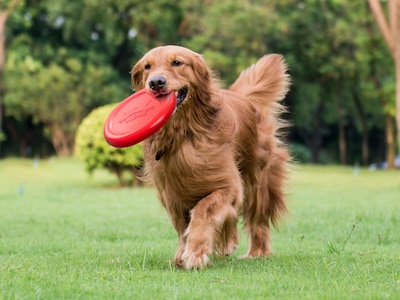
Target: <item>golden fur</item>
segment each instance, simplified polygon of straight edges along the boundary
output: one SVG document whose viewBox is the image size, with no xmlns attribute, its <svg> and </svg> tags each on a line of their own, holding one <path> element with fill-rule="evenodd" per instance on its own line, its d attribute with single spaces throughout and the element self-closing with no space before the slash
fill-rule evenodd
<svg viewBox="0 0 400 300">
<path fill-rule="evenodd" d="M 145 88 L 157 95 L 173 91 L 187 92 L 185 100 L 177 107 L 176 111 L 162 129 L 143 142 L 146 165 L 146 174 L 150 176 L 157 188 L 161 202 L 166 209 L 178 234 L 179 242 L 174 261 L 177 266 L 184 268 L 201 268 L 210 264 L 209 255 L 230 255 L 236 250 L 238 243 L 237 223 L 239 215 L 243 216 L 245 229 L 250 239 L 250 247 L 245 257 L 267 257 L 271 250 L 269 245 L 270 223 L 276 225 L 279 216 L 286 211 L 284 188 L 290 156 L 286 147 L 281 141 L 277 132 L 284 124 L 278 117 L 285 108 L 278 102 L 283 99 L 288 89 L 289 79 L 283 59 L 280 55 L 273 54 L 264 56 L 254 65 L 245 70 L 227 91 L 222 89 L 212 72 L 205 63 L 201 55 L 180 46 L 163 46 L 149 51 L 132 69 L 132 84 L 136 90 Z"/>
</svg>

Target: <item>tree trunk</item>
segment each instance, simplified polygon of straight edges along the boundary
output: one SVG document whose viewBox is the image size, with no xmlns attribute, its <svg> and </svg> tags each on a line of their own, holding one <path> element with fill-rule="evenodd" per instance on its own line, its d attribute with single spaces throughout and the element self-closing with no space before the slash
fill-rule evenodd
<svg viewBox="0 0 400 300">
<path fill-rule="evenodd" d="M 397 135 L 397 139 L 398 151 L 400 154 L 400 0 L 389 0 L 389 11 L 390 25 L 393 43 L 392 48 L 392 52 L 394 60 L 396 72 L 396 117 Z"/>
<path fill-rule="evenodd" d="M 314 114 L 313 127 L 312 142 L 311 140 L 312 163 L 316 163 L 314 164 L 320 163 L 320 153 L 322 141 L 321 133 L 320 129 L 321 125 L 321 116 L 323 111 L 324 105 L 324 100 L 320 100 L 316 111 Z"/>
<path fill-rule="evenodd" d="M 396 110 L 397 130 L 397 138 L 398 146 L 397 150 L 399 154 L 400 152 L 400 51 L 399 49 L 398 54 L 399 58 L 397 59 L 396 66 Z M 400 47 L 398 47 L 399 48 L 400 50 Z"/>
<path fill-rule="evenodd" d="M 372 12 L 374 15 L 376 22 L 389 49 L 392 54 L 394 51 L 394 43 L 392 34 L 391 29 L 388 24 L 385 17 L 385 14 L 384 14 L 379 0 L 369 0 L 369 4 Z"/>
<path fill-rule="evenodd" d="M 396 52 L 396 103 L 396 111 L 397 131 L 397 143 L 398 147 L 397 150 L 399 154 L 400 152 L 400 30 L 399 28 L 397 38 L 399 39 Z M 400 24 L 400 17 L 398 17 L 399 22 Z"/>
<path fill-rule="evenodd" d="M 347 152 L 345 129 L 345 125 L 344 114 L 345 116 L 344 110 L 342 104 L 342 98 L 341 100 L 342 95 L 340 93 L 337 95 L 337 99 L 338 119 L 338 128 L 339 144 L 340 164 L 342 165 L 346 165 L 347 163 L 346 151 Z"/>
<path fill-rule="evenodd" d="M 386 113 L 385 113 L 386 133 L 385 131 L 386 141 L 386 156 L 388 169 L 394 169 L 395 167 L 394 162 L 395 156 L 394 137 L 393 118 L 390 114 Z"/>
<path fill-rule="evenodd" d="M 117 176 L 119 183 L 120 187 L 123 187 L 127 185 L 125 180 L 123 176 L 123 169 L 120 167 L 116 165 L 115 166 L 111 168 L 112 172 Z"/>
<path fill-rule="evenodd" d="M 347 163 L 347 154 L 346 156 L 347 149 L 346 138 L 345 129 L 345 125 L 343 113 L 343 109 L 341 108 L 340 107 L 339 112 L 338 128 L 339 142 L 339 146 L 340 164 L 342 165 L 346 165 Z"/>
<path fill-rule="evenodd" d="M 57 156 L 69 156 L 71 155 L 73 150 L 70 146 L 66 135 L 63 131 L 58 124 L 53 124 L 51 127 L 51 138 L 53 146 L 56 152 Z"/>
<path fill-rule="evenodd" d="M 393 118 L 389 113 L 385 112 L 385 131 L 386 153 L 386 161 L 388 162 L 388 166 L 394 166 L 394 155 L 395 151 L 394 146 L 394 142 L 393 144 L 394 139 L 393 134 L 394 136 L 393 125 Z M 379 97 L 383 108 L 387 105 L 387 100 L 386 100 L 382 85 L 378 77 L 378 76 L 374 75 L 374 73 L 371 77 L 371 79 L 375 86 L 378 92 Z"/>
<path fill-rule="evenodd" d="M 353 99 L 359 116 L 361 121 L 362 131 L 362 160 L 361 162 L 363 166 L 367 166 L 369 162 L 368 163 L 369 156 L 368 135 L 368 127 L 367 118 L 361 101 L 357 93 L 356 89 L 353 89 Z"/>
<path fill-rule="evenodd" d="M 396 72 L 396 115 L 397 137 L 398 149 L 400 153 L 400 0 L 389 0 L 388 3 L 389 16 L 387 20 L 383 11 L 379 0 L 369 0 L 369 4 L 379 28 L 384 38 L 392 56 L 394 60 Z"/>
</svg>

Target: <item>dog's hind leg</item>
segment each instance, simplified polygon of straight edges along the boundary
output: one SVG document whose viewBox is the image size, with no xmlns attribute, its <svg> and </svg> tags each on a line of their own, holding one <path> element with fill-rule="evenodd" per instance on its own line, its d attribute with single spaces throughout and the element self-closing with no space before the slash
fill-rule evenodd
<svg viewBox="0 0 400 300">
<path fill-rule="evenodd" d="M 230 255 L 234 253 L 238 246 L 239 239 L 239 235 L 237 227 L 238 219 L 237 217 L 233 218 L 230 218 L 226 220 L 221 230 L 215 240 L 215 248 L 214 250 L 216 255 L 226 256 Z"/>
<path fill-rule="evenodd" d="M 249 193 L 244 206 L 244 227 L 250 239 L 250 246 L 247 254 L 241 257 L 243 258 L 252 257 L 265 257 L 270 255 L 271 249 L 269 240 L 270 236 L 270 229 L 269 222 L 270 217 L 268 212 L 269 196 L 267 178 L 264 177 L 259 181 L 257 185 L 250 188 Z M 256 175 L 262 175 L 260 173 Z M 260 178 L 256 179 L 260 180 Z"/>
<path fill-rule="evenodd" d="M 270 163 L 263 164 L 259 164 L 258 171 L 256 168 L 252 182 L 257 182 L 248 188 L 249 190 L 248 196 L 245 201 L 243 212 L 244 218 L 244 227 L 250 238 L 250 245 L 248 253 L 244 257 L 264 257 L 269 256 L 271 252 L 270 241 L 270 224 L 277 226 L 277 222 L 280 216 L 287 211 L 285 202 L 284 183 L 286 179 L 287 159 L 288 155 L 285 149 L 276 149 Z"/>
<path fill-rule="evenodd" d="M 191 211 L 191 220 L 185 234 L 186 238 L 186 242 L 185 249 L 182 256 L 183 264 L 184 268 L 188 269 L 195 268 L 203 268 L 210 264 L 209 255 L 212 253 L 215 241 L 221 232 L 226 220 L 238 220 L 238 213 L 237 209 L 238 205 L 242 200 L 242 196 L 241 185 L 237 186 L 216 190 L 201 200 Z"/>
</svg>

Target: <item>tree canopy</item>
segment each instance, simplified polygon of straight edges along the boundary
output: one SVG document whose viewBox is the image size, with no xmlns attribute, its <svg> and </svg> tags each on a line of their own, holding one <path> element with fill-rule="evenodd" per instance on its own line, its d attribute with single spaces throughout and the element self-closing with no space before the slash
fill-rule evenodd
<svg viewBox="0 0 400 300">
<path fill-rule="evenodd" d="M 210 1 L 189 1 L 87 0 L 54 1 L 50 0 L 24 0 L 10 15 L 6 28 L 7 40 L 6 45 L 7 53 L 2 82 L 4 88 L 2 129 L 5 137 L 1 156 L 14 153 L 48 155 L 54 152 L 59 155 L 70 155 L 73 151 L 76 129 L 84 117 L 96 107 L 121 100 L 131 93 L 129 72 L 134 63 L 152 47 L 165 44 L 180 44 L 202 54 L 210 67 L 220 73 L 221 80 L 228 86 L 242 70 L 266 53 L 276 52 L 284 55 L 289 66 L 292 82 L 291 90 L 285 101 L 288 108 L 287 118 L 292 125 L 288 130 L 288 141 L 294 148 L 310 153 L 301 156 L 315 162 L 368 163 L 385 159 L 386 150 L 395 151 L 395 143 L 390 144 L 390 135 L 394 136 L 395 104 L 395 71 L 390 53 L 380 33 L 367 2 L 362 1 L 328 0 L 236 1 L 232 0 Z"/>
</svg>

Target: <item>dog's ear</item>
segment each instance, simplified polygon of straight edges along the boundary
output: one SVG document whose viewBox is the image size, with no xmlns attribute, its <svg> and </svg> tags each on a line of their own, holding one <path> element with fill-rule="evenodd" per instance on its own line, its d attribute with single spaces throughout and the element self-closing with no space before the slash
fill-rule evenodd
<svg viewBox="0 0 400 300">
<path fill-rule="evenodd" d="M 135 64 L 131 71 L 131 82 L 132 86 L 136 91 L 144 88 L 143 79 L 143 73 L 142 62 L 140 61 Z"/>
<path fill-rule="evenodd" d="M 211 71 L 206 64 L 205 61 L 201 55 L 196 53 L 195 59 L 192 60 L 192 64 L 194 72 L 197 78 L 197 82 L 209 82 L 211 78 Z"/>
</svg>

